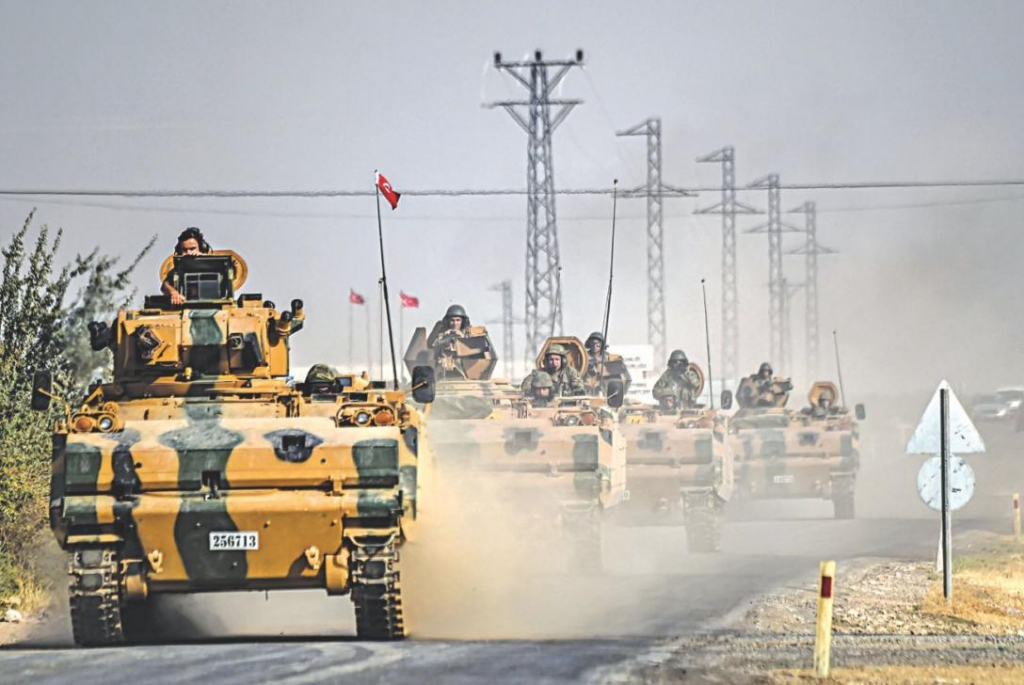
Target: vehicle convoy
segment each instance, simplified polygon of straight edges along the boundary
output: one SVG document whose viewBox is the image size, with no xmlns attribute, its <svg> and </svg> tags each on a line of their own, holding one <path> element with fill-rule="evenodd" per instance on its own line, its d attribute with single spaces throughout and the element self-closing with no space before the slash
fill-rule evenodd
<svg viewBox="0 0 1024 685">
<path fill-rule="evenodd" d="M 435 464 L 438 479 L 450 487 L 459 488 L 460 498 L 480 514 L 499 508 L 518 517 L 520 527 L 533 520 L 544 531 L 557 531 L 568 544 L 572 565 L 593 570 L 600 567 L 601 533 L 605 511 L 620 504 L 625 496 L 625 442 L 605 399 L 593 397 L 563 397 L 540 403 L 502 379 L 491 378 L 497 359 L 485 327 L 472 326 L 453 342 L 437 336 L 445 324 L 439 320 L 429 336 L 423 328 L 416 330 L 404 358 L 408 367 L 434 362 L 438 378 L 435 400 L 426 415 L 427 433 L 439 456 Z M 538 358 L 538 367 L 542 366 L 547 349 L 561 343 L 570 348 L 569 363 L 582 374 L 587 357 L 578 338 L 551 338 L 545 344 Z M 427 340 L 440 340 L 442 344 L 428 347 Z"/>
<path fill-rule="evenodd" d="M 833 383 L 822 381 L 812 384 L 808 397 L 810 406 L 799 411 L 784 408 L 792 385 L 787 379 L 771 378 L 758 386 L 752 378 L 745 378 L 737 391 L 738 410 L 729 422 L 729 433 L 736 466 L 735 499 L 826 499 L 832 501 L 835 519 L 852 519 L 855 515 L 854 495 L 859 462 L 859 426 L 847 408 L 835 406 L 840 394 Z M 855 407 L 856 420 L 864 420 L 863 404 Z"/>
<path fill-rule="evenodd" d="M 149 296 L 140 310 L 121 310 L 112 324 L 91 323 L 91 347 L 113 352 L 113 381 L 93 386 L 80 407 L 68 408 L 54 435 L 49 521 L 61 547 L 69 553 L 71 616 L 75 643 L 91 647 L 141 640 L 152 627 L 152 597 L 165 593 L 322 588 L 332 595 L 349 593 L 355 606 L 357 632 L 361 638 L 392 639 L 404 636 L 398 551 L 417 517 L 419 475 L 429 454 L 420 429 L 420 415 L 402 392 L 385 390 L 382 383 L 354 384 L 351 377 L 305 387 L 289 383 L 289 340 L 305 323 L 303 303 L 297 299 L 283 312 L 257 294 L 236 294 L 246 279 L 246 263 L 232 251 L 216 251 L 209 254 L 168 258 L 160 275 L 187 299 L 182 305 L 172 305 L 169 296 Z M 38 373 L 32 407 L 44 409 L 53 396 L 48 372 Z M 418 402 L 431 401 L 433 370 L 416 368 Z"/>
<path fill-rule="evenodd" d="M 702 405 L 682 406 L 664 402 L 659 406 L 633 404 L 624 406 L 620 411 L 622 430 L 627 442 L 627 478 L 631 497 L 623 509 L 629 522 L 644 524 L 683 524 L 687 532 L 687 549 L 692 552 L 716 552 L 720 550 L 724 509 L 733 492 L 734 464 L 730 443 L 727 439 L 727 419 L 721 412 Z M 688 368 L 701 380 L 693 395 L 700 396 L 704 387 L 704 375 L 700 367 L 691 362 Z"/>
</svg>

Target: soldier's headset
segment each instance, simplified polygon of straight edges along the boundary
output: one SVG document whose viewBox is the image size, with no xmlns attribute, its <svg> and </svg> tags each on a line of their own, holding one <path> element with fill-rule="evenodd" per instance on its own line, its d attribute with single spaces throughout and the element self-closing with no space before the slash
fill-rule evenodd
<svg viewBox="0 0 1024 685">
<path fill-rule="evenodd" d="M 212 251 L 211 247 L 204 237 L 201 230 L 196 227 L 188 227 L 178 237 L 175 247 L 175 255 L 182 255 L 184 252 L 182 245 L 186 240 L 194 239 L 199 243 L 199 252 L 205 254 Z"/>
</svg>

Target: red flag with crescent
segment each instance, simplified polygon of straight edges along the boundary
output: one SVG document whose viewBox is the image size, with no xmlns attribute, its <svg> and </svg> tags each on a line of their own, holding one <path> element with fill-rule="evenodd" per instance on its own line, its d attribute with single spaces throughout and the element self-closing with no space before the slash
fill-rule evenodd
<svg viewBox="0 0 1024 685">
<path fill-rule="evenodd" d="M 391 206 L 393 210 L 397 208 L 400 196 L 400 193 L 396 192 L 390 183 L 383 174 L 376 172 L 376 184 L 381 193 Z"/>
<path fill-rule="evenodd" d="M 350 288 L 350 295 L 349 300 L 351 304 L 360 305 L 365 304 L 365 298 L 361 295 Z"/>
<path fill-rule="evenodd" d="M 404 292 L 400 292 L 401 303 L 402 307 L 409 308 L 419 308 L 419 299 L 413 296 L 405 294 Z"/>
</svg>

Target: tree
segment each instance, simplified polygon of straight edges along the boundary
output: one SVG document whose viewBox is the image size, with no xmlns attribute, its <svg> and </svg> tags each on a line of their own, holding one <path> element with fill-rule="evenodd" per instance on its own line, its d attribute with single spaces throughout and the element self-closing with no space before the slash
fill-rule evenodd
<svg viewBox="0 0 1024 685">
<path fill-rule="evenodd" d="M 27 240 L 34 216 L 34 210 L 2 251 L 3 267 L 0 279 L 0 593 L 10 594 L 20 573 L 31 565 L 31 550 L 45 524 L 53 420 L 64 410 L 55 405 L 48 414 L 29 410 L 32 377 L 36 370 L 46 369 L 52 372 L 58 393 L 79 393 L 94 372 L 110 363 L 96 356 L 88 346 L 87 322 L 111 317 L 118 306 L 126 303 L 129 278 L 137 264 L 153 245 L 152 240 L 126 269 L 116 271 L 118 258 L 101 255 L 97 249 L 85 257 L 77 256 L 61 269 L 55 266 L 63 232 L 59 229 L 51 241 L 49 227 L 42 225 L 31 249 L 27 249 Z M 70 286 L 83 278 L 85 282 L 72 303 L 66 302 Z"/>
</svg>

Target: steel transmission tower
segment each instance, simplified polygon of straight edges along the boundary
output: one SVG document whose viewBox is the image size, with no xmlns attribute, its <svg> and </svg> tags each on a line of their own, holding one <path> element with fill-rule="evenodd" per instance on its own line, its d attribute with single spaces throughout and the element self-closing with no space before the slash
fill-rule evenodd
<svg viewBox="0 0 1024 685">
<path fill-rule="evenodd" d="M 788 376 L 793 376 L 792 336 L 791 313 L 793 296 L 803 288 L 804 284 L 791 283 L 784 277 L 782 283 L 782 292 L 783 296 L 782 305 L 782 357 L 778 363 Z"/>
<path fill-rule="evenodd" d="M 527 184 L 528 199 L 526 269 L 526 353 L 528 362 L 533 358 L 546 338 L 562 331 L 562 305 L 560 275 L 560 259 L 556 219 L 552 140 L 553 132 L 580 100 L 551 99 L 551 95 L 572 68 L 583 65 L 583 51 L 578 49 L 573 60 L 543 60 L 542 53 L 537 50 L 532 61 L 504 62 L 500 53 L 494 55 L 494 67 L 508 74 L 529 91 L 529 99 L 500 101 L 484 106 L 505 109 L 513 119 L 528 134 L 528 155 Z"/>
<path fill-rule="evenodd" d="M 722 214 L 722 373 L 724 379 L 739 379 L 739 334 L 736 237 L 736 214 L 758 214 L 757 210 L 736 200 L 735 154 L 733 146 L 728 146 L 698 158 L 697 163 L 722 163 L 722 194 L 720 202 L 707 208 L 695 210 L 695 214 Z"/>
<path fill-rule="evenodd" d="M 504 366 L 506 379 L 511 380 L 513 376 L 513 361 L 515 353 L 514 346 L 514 325 L 523 322 L 515 317 L 513 313 L 513 300 L 512 283 L 509 279 L 489 287 L 490 290 L 500 292 L 502 297 L 502 317 L 499 323 L 502 325 L 503 337 L 502 355 L 504 356 Z"/>
<path fill-rule="evenodd" d="M 833 249 L 822 246 L 817 241 L 816 202 L 806 202 L 799 207 L 794 209 L 790 213 L 803 213 L 805 220 L 805 240 L 804 245 L 786 253 L 805 256 L 805 281 L 804 285 L 806 298 L 805 323 L 806 343 L 805 341 L 806 369 L 811 381 L 817 380 L 820 370 L 819 361 L 820 343 L 819 320 L 818 275 L 818 255 L 837 253 Z"/>
<path fill-rule="evenodd" d="M 782 223 L 781 215 L 781 194 L 778 174 L 770 174 L 750 184 L 749 188 L 766 189 L 768 194 L 768 221 L 746 232 L 751 233 L 767 233 L 769 246 L 769 300 L 770 356 L 773 364 L 784 364 L 786 358 L 784 327 L 784 312 L 786 292 L 783 273 L 783 231 L 793 232 L 800 231 Z M 786 374 L 791 371 L 786 367 Z"/>
<path fill-rule="evenodd" d="M 649 118 L 644 122 L 632 128 L 617 133 L 618 136 L 647 136 L 647 180 L 646 184 L 648 297 L 647 302 L 648 326 L 648 342 L 654 347 L 654 364 L 659 365 L 666 361 L 666 345 L 664 287 L 663 228 L 663 209 L 661 123 L 661 118 Z"/>
</svg>

